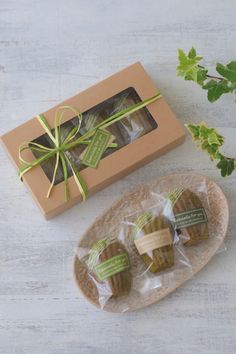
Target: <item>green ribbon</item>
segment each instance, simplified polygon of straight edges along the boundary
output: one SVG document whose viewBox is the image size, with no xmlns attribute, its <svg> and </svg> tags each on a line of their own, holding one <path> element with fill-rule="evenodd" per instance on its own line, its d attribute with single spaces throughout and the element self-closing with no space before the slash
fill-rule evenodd
<svg viewBox="0 0 236 354">
<path fill-rule="evenodd" d="M 36 117 L 53 143 L 53 147 L 51 148 L 45 146 L 34 142 L 28 142 L 22 143 L 19 147 L 19 160 L 22 165 L 19 169 L 19 176 L 21 180 L 24 174 L 31 170 L 32 168 L 41 164 L 54 156 L 56 157 L 55 165 L 51 183 L 47 193 L 47 198 L 49 198 L 51 194 L 55 181 L 57 171 L 60 160 L 62 166 L 65 188 L 65 198 L 67 202 L 69 199 L 68 174 L 68 166 L 70 167 L 76 183 L 84 201 L 88 196 L 88 188 L 83 178 L 72 161 L 65 153 L 67 151 L 81 144 L 84 145 L 89 145 L 93 136 L 98 129 L 105 129 L 116 122 L 152 103 L 153 102 L 162 97 L 160 93 L 158 93 L 150 98 L 130 106 L 112 115 L 78 138 L 76 138 L 77 134 L 79 133 L 83 117 L 79 110 L 70 106 L 63 106 L 59 107 L 55 114 L 54 131 L 53 135 L 52 130 L 44 115 L 42 114 L 37 115 Z M 65 112 L 72 111 L 78 119 L 78 124 L 70 130 L 67 136 L 63 139 L 61 133 L 61 123 Z M 42 156 L 31 161 L 26 161 L 21 154 L 26 150 L 36 151 L 42 153 Z M 113 143 L 108 146 L 116 148 L 117 144 Z"/>
</svg>

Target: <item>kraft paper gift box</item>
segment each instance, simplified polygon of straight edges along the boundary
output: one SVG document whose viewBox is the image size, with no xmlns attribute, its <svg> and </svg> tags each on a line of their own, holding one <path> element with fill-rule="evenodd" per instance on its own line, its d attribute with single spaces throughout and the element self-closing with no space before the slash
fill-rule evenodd
<svg viewBox="0 0 236 354">
<path fill-rule="evenodd" d="M 119 145 L 115 148 L 107 148 L 103 154 L 96 168 L 86 166 L 83 162 L 83 157 L 88 147 L 80 145 L 66 152 L 83 178 L 88 188 L 89 196 L 113 183 L 129 173 L 179 145 L 184 139 L 184 131 L 163 97 L 146 106 L 111 125 L 107 129 L 114 143 Z M 79 132 L 80 136 L 86 133 L 90 129 L 110 116 L 138 102 L 143 101 L 155 95 L 159 91 L 140 63 L 136 63 L 54 107 L 43 114 L 51 127 L 53 127 L 55 114 L 60 106 L 69 106 L 79 109 L 82 113 L 82 124 Z M 46 197 L 52 179 L 55 162 L 55 156 L 44 163 L 34 167 L 24 174 L 23 179 L 44 216 L 49 219 L 82 201 L 82 196 L 70 169 L 68 165 L 68 187 L 70 194 L 69 200 L 65 201 L 65 192 L 62 169 L 60 163 L 57 172 L 53 189 L 49 198 Z M 50 147 L 50 140 L 42 126 L 35 117 L 2 136 L 1 141 L 17 169 L 21 167 L 19 160 L 19 146 L 24 142 L 35 142 Z M 69 110 L 65 112 L 61 128 L 62 137 L 67 135 L 76 123 L 76 114 Z M 24 159 L 33 160 L 40 155 L 28 149 L 24 154 Z"/>
</svg>

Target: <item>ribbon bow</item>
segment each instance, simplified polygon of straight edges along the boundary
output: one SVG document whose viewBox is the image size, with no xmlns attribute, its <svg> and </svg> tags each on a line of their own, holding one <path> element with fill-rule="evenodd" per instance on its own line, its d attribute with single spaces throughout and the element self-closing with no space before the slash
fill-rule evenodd
<svg viewBox="0 0 236 354">
<path fill-rule="evenodd" d="M 19 160 L 22 165 L 19 170 L 19 176 L 22 181 L 22 176 L 34 167 L 39 165 L 55 156 L 55 165 L 50 186 L 47 193 L 47 198 L 49 198 L 54 185 L 57 171 L 59 166 L 59 162 L 61 162 L 65 186 L 65 198 L 67 202 L 69 199 L 68 174 L 68 166 L 70 167 L 76 183 L 84 201 L 88 195 L 88 188 L 86 183 L 73 162 L 65 153 L 67 151 L 81 144 L 85 145 L 89 145 L 93 136 L 98 129 L 105 129 L 116 122 L 137 111 L 160 98 L 162 94 L 158 93 L 150 98 L 130 106 L 110 116 L 80 137 L 76 137 L 80 130 L 83 117 L 81 112 L 77 109 L 70 106 L 63 106 L 59 107 L 55 114 L 54 131 L 54 135 L 51 128 L 44 115 L 39 113 L 36 117 L 51 140 L 54 147 L 49 147 L 33 142 L 28 142 L 22 143 L 19 147 Z M 67 136 L 63 139 L 61 133 L 61 124 L 65 111 L 72 111 L 78 119 L 78 124 L 71 129 Z M 31 161 L 28 161 L 23 158 L 22 153 L 26 150 L 36 151 L 42 153 L 42 156 Z M 111 147 L 115 147 L 118 145 L 113 143 L 108 146 Z"/>
</svg>

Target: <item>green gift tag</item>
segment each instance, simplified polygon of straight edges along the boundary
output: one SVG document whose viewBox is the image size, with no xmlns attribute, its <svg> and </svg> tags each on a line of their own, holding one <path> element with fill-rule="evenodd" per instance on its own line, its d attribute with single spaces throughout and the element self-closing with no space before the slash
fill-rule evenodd
<svg viewBox="0 0 236 354">
<path fill-rule="evenodd" d="M 89 145 L 86 150 L 82 160 L 82 163 L 88 167 L 97 168 L 103 154 L 106 149 L 109 142 L 111 138 L 111 134 L 107 131 L 98 129 L 93 136 L 91 143 Z"/>
<path fill-rule="evenodd" d="M 126 253 L 122 253 L 107 260 L 103 262 L 102 262 L 94 267 L 94 271 L 96 275 L 100 281 L 103 281 L 116 274 L 129 268 L 130 264 L 128 256 Z"/>
<path fill-rule="evenodd" d="M 183 228 L 188 227 L 199 224 L 206 223 L 208 222 L 207 216 L 205 211 L 204 208 L 196 208 L 198 209 L 187 210 L 189 211 L 182 212 L 175 214 L 175 224 L 176 228 Z"/>
</svg>

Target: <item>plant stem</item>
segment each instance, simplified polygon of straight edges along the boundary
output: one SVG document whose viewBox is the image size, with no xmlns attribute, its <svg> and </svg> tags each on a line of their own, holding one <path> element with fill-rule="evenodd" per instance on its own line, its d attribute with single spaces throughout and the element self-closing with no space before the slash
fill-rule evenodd
<svg viewBox="0 0 236 354">
<path fill-rule="evenodd" d="M 215 76 L 209 75 L 207 74 L 206 76 L 209 78 L 216 79 L 222 81 L 223 79 L 223 78 Z"/>
<path fill-rule="evenodd" d="M 215 76 L 207 74 L 206 76 L 209 78 L 218 80 L 222 81 L 224 79 L 221 77 Z M 206 68 L 200 65 L 197 66 L 200 68 L 204 69 Z"/>
</svg>

